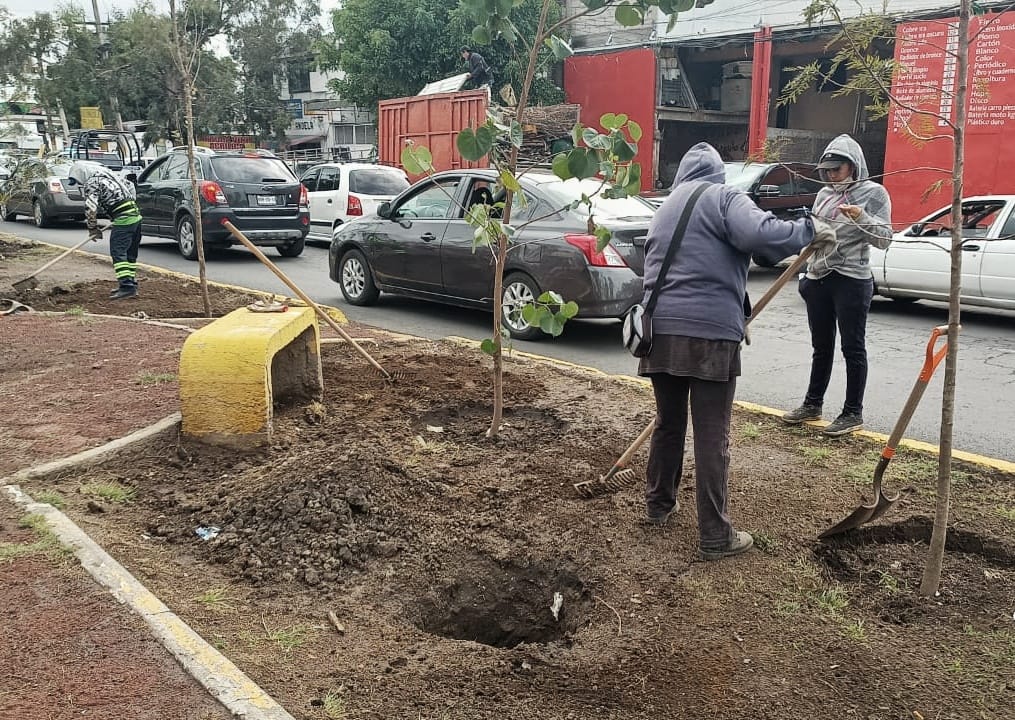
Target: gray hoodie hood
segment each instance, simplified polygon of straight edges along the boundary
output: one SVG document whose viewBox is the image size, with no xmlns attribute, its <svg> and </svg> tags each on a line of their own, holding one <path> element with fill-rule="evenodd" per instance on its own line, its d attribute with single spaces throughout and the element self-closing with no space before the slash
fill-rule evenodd
<svg viewBox="0 0 1015 720">
<path fill-rule="evenodd" d="M 725 183 L 725 169 L 722 158 L 716 149 L 707 143 L 701 142 L 690 148 L 680 162 L 674 181 L 673 186 L 690 181 L 704 181 L 720 184 Z"/>
<path fill-rule="evenodd" d="M 105 167 L 101 164 L 97 162 L 84 160 L 74 161 L 69 172 L 68 177 L 73 180 L 79 185 L 83 186 L 96 174 L 101 171 L 105 171 Z"/>
<path fill-rule="evenodd" d="M 832 154 L 848 158 L 852 163 L 855 169 L 854 181 L 860 181 L 869 179 L 869 171 L 864 154 L 858 142 L 847 134 L 841 134 L 832 140 L 821 155 Z"/>
</svg>

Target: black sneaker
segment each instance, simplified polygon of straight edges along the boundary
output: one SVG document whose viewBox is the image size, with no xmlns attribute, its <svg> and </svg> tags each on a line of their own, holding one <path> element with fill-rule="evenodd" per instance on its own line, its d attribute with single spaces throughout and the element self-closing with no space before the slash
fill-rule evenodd
<svg viewBox="0 0 1015 720">
<path fill-rule="evenodd" d="M 113 300 L 132 298 L 137 296 L 137 289 L 136 285 L 122 285 L 109 297 Z"/>
<path fill-rule="evenodd" d="M 800 424 L 805 421 L 814 420 L 820 420 L 822 416 L 822 406 L 818 405 L 812 405 L 806 403 L 793 410 L 785 413 L 780 417 L 784 423 L 794 425 Z"/>
<path fill-rule="evenodd" d="M 863 428 L 863 419 L 860 414 L 852 413 L 842 413 L 822 431 L 824 435 L 832 437 L 837 437 Z"/>
<path fill-rule="evenodd" d="M 680 508 L 679 500 L 672 509 L 661 514 L 647 511 L 644 521 L 646 524 L 657 527 L 662 527 L 666 525 L 670 517 L 678 512 Z"/>
</svg>

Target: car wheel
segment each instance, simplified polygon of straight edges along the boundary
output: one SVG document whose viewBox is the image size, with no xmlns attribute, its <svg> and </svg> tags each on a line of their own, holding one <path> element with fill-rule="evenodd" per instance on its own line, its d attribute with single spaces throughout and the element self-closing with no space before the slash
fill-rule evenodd
<svg viewBox="0 0 1015 720">
<path fill-rule="evenodd" d="M 303 253 L 305 246 L 305 238 L 301 238 L 276 248 L 280 256 L 285 257 L 297 257 Z"/>
<path fill-rule="evenodd" d="M 33 219 L 36 226 L 40 228 L 46 228 L 51 226 L 52 222 L 38 199 L 33 202 Z"/>
<path fill-rule="evenodd" d="M 6 203 L 0 203 L 0 220 L 7 222 L 16 220 L 16 213 L 10 212 Z"/>
<path fill-rule="evenodd" d="M 379 295 L 379 291 L 373 281 L 372 272 L 366 259 L 362 252 L 357 249 L 351 249 L 344 254 L 340 262 L 338 277 L 343 297 L 351 304 L 361 306 L 371 305 L 376 301 Z"/>
<path fill-rule="evenodd" d="M 522 307 L 534 302 L 540 295 L 540 290 L 534 281 L 527 275 L 520 273 L 512 273 L 505 279 L 502 294 L 502 324 L 508 331 L 512 338 L 523 340 L 533 340 L 541 338 L 544 334 L 539 328 L 529 325 L 522 316 Z"/>
<path fill-rule="evenodd" d="M 198 256 L 197 247 L 197 239 L 193 220 L 189 215 L 185 215 L 177 222 L 176 236 L 179 252 L 185 259 L 192 260 L 196 260 Z"/>
</svg>

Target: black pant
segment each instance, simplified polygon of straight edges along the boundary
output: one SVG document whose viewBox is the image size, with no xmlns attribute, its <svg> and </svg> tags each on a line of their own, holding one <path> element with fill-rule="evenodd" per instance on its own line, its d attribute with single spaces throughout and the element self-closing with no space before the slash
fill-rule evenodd
<svg viewBox="0 0 1015 720">
<path fill-rule="evenodd" d="M 136 285 L 136 265 L 142 233 L 141 232 L 141 221 L 131 226 L 112 226 L 109 242 L 111 256 L 115 273 L 120 285 Z"/>
<path fill-rule="evenodd" d="M 651 376 L 657 407 L 656 424 L 652 435 L 647 468 L 646 505 L 649 515 L 662 516 L 674 508 L 682 472 L 689 401 L 694 434 L 695 484 L 700 546 L 707 549 L 724 547 L 729 540 L 733 529 L 727 514 L 729 451 L 729 432 L 736 379 L 725 382 L 704 381 L 695 378 L 656 373 Z"/>
<path fill-rule="evenodd" d="M 866 323 L 873 292 L 873 280 L 869 278 L 862 280 L 851 278 L 833 272 L 819 280 L 801 279 L 798 289 L 806 304 L 813 351 L 809 386 L 805 398 L 805 404 L 821 406 L 830 380 L 834 361 L 836 332 L 837 327 L 841 338 L 841 349 L 846 365 L 847 384 L 843 413 L 861 415 L 868 370 L 865 342 Z"/>
</svg>

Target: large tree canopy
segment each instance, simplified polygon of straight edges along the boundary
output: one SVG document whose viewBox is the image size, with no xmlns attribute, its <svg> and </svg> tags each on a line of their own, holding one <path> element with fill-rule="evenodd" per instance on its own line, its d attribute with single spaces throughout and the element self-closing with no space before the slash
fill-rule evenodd
<svg viewBox="0 0 1015 720">
<path fill-rule="evenodd" d="M 344 78 L 332 81 L 332 88 L 345 100 L 367 108 L 375 107 L 378 100 L 416 94 L 427 83 L 465 71 L 465 67 L 458 50 L 463 45 L 473 45 L 472 32 L 475 24 L 459 6 L 458 0 L 347 0 L 332 13 L 333 32 L 318 45 L 318 58 L 322 69 L 343 71 Z M 527 54 L 527 48 L 511 45 L 501 37 L 488 46 L 474 46 L 494 69 L 495 90 L 508 82 L 519 91 Z M 524 0 L 513 12 L 512 20 L 519 29 L 521 37 L 533 37 L 541 4 L 538 0 Z M 558 102 L 563 94 L 543 77 L 553 56 L 546 50 L 536 97 L 537 101 Z"/>
</svg>

